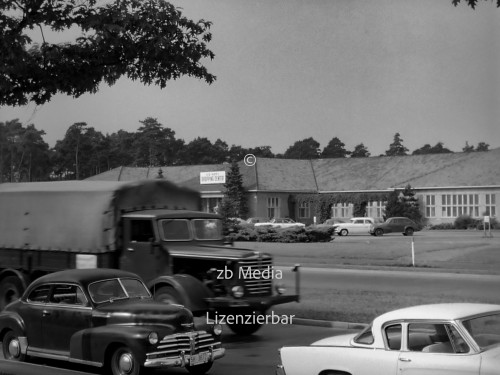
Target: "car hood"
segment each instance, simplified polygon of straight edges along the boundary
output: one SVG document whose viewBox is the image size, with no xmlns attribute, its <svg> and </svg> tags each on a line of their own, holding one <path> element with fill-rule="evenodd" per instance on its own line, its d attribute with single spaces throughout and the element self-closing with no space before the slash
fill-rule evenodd
<svg viewBox="0 0 500 375">
<path fill-rule="evenodd" d="M 93 320 L 95 325 L 126 324 L 156 325 L 169 326 L 172 330 L 172 332 L 193 330 L 193 315 L 189 310 L 180 305 L 174 305 L 151 301 L 139 300 L 118 300 L 111 302 L 106 302 L 98 306 L 93 313 Z"/>
<path fill-rule="evenodd" d="M 260 253 L 252 250 L 227 246 L 205 245 L 195 245 L 191 244 L 181 245 L 169 245 L 168 250 L 169 254 L 174 257 L 187 257 L 191 259 L 196 258 L 203 259 L 239 260 L 255 257 L 260 255 Z"/>
<path fill-rule="evenodd" d="M 322 339 L 312 343 L 311 346 L 349 346 L 351 345 L 351 341 L 357 334 L 358 333 L 354 333 L 352 334 L 347 334 L 329 337 Z"/>
</svg>

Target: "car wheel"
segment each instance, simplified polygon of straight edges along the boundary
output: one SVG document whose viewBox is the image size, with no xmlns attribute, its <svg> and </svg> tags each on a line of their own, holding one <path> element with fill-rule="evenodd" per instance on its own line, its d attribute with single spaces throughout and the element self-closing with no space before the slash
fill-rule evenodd
<svg viewBox="0 0 500 375">
<path fill-rule="evenodd" d="M 3 336 L 2 343 L 3 355 L 5 359 L 15 361 L 25 361 L 26 355 L 21 353 L 21 344 L 18 336 L 11 329 Z"/>
<path fill-rule="evenodd" d="M 343 229 L 338 233 L 342 236 L 346 236 L 348 235 L 348 231 L 347 229 Z"/>
<path fill-rule="evenodd" d="M 410 227 L 408 229 L 407 227 L 404 233 L 404 235 L 408 236 L 412 236 L 414 233 L 414 229 Z"/>
<path fill-rule="evenodd" d="M 186 366 L 186 368 L 190 374 L 195 375 L 203 375 L 209 371 L 213 364 L 213 362 L 209 362 L 207 363 L 194 366 Z"/>
<path fill-rule="evenodd" d="M 164 286 L 159 288 L 154 292 L 154 299 L 155 301 L 162 302 L 168 304 L 175 304 L 182 305 L 182 299 L 180 294 L 172 287 L 168 286 Z"/>
<path fill-rule="evenodd" d="M 113 353 L 110 360 L 110 369 L 112 375 L 139 375 L 140 371 L 140 364 L 135 357 L 133 353 L 128 347 L 123 346 L 116 349 Z"/>
<path fill-rule="evenodd" d="M 382 229 L 378 228 L 375 230 L 375 236 L 382 236 L 384 233 Z"/>
<path fill-rule="evenodd" d="M 0 282 L 0 311 L 4 309 L 8 304 L 20 298 L 24 290 L 23 286 L 21 282 L 18 277 L 14 276 L 9 276 L 5 278 Z"/>
</svg>

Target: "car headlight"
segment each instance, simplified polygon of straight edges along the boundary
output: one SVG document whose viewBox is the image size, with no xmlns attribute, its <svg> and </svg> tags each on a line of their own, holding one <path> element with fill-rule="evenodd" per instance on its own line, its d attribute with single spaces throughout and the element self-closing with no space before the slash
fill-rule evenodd
<svg viewBox="0 0 500 375">
<path fill-rule="evenodd" d="M 211 330 L 214 335 L 219 336 L 222 334 L 222 325 L 220 324 L 214 324 L 211 326 Z"/>
<path fill-rule="evenodd" d="M 151 345 L 154 345 L 158 343 L 159 339 L 159 337 L 157 332 L 151 332 L 148 336 L 148 340 Z"/>
<path fill-rule="evenodd" d="M 244 293 L 244 287 L 239 285 L 237 286 L 233 286 L 231 290 L 232 294 L 235 298 L 239 298 L 243 297 Z"/>
<path fill-rule="evenodd" d="M 285 293 L 286 291 L 286 287 L 282 284 L 277 284 L 275 287 L 276 292 L 281 295 Z"/>
</svg>

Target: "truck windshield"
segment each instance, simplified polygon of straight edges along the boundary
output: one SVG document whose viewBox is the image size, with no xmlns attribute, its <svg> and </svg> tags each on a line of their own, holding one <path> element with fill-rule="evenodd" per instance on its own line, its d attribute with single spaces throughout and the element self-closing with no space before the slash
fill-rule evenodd
<svg viewBox="0 0 500 375">
<path fill-rule="evenodd" d="M 162 238 L 165 241 L 189 241 L 193 239 L 200 240 L 220 240 L 222 237 L 222 224 L 220 219 L 195 219 L 191 220 L 183 219 L 164 219 L 160 223 Z"/>
<path fill-rule="evenodd" d="M 89 285 L 88 290 L 92 299 L 95 303 L 110 302 L 120 299 L 133 298 L 150 298 L 151 296 L 148 290 L 140 280 L 129 278 L 124 278 L 122 279 L 109 279 L 95 282 Z"/>
<path fill-rule="evenodd" d="M 195 219 L 193 221 L 195 232 L 195 238 L 202 240 L 218 240 L 222 238 L 222 225 L 221 220 L 217 219 Z"/>
</svg>

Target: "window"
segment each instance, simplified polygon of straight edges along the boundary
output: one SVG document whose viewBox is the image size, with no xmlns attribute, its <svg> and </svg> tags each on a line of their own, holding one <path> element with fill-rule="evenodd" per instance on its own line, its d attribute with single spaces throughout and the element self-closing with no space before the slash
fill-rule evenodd
<svg viewBox="0 0 500 375">
<path fill-rule="evenodd" d="M 87 299 L 82 291 L 78 286 L 74 285 L 59 284 L 54 286 L 52 293 L 49 300 L 50 303 L 62 304 L 71 305 L 78 305 L 85 306 L 87 303 Z"/>
<path fill-rule="evenodd" d="M 223 198 L 219 198 L 215 197 L 217 198 L 202 198 L 202 209 L 204 212 L 213 213 L 218 213 L 222 199 Z"/>
<path fill-rule="evenodd" d="M 352 217 L 353 208 L 353 204 L 351 203 L 337 203 L 339 204 L 333 206 L 332 209 L 332 218 L 347 218 Z"/>
<path fill-rule="evenodd" d="M 310 218 L 310 203 L 308 202 L 301 202 L 299 206 L 299 218 Z"/>
<path fill-rule="evenodd" d="M 464 215 L 468 215 L 476 217 L 480 216 L 479 215 L 479 198 L 478 194 L 446 194 L 442 196 L 442 217 L 456 217 Z"/>
<path fill-rule="evenodd" d="M 280 209 L 279 211 L 280 206 L 280 202 L 278 197 L 268 197 L 267 202 L 268 217 L 271 218 L 279 217 L 280 215 Z"/>
<path fill-rule="evenodd" d="M 369 345 L 373 343 L 374 341 L 374 337 L 372 331 L 372 327 L 371 325 L 367 327 L 359 334 L 359 335 L 355 337 L 354 342 L 361 344 Z"/>
<path fill-rule="evenodd" d="M 436 196 L 434 195 L 425 195 L 425 216 L 429 218 L 433 218 L 436 217 Z"/>
<path fill-rule="evenodd" d="M 494 194 L 487 194 L 485 195 L 486 201 L 486 215 L 489 216 L 495 217 L 496 215 L 496 195 Z"/>
<path fill-rule="evenodd" d="M 130 237 L 131 242 L 149 242 L 150 240 L 155 238 L 152 221 L 148 220 L 131 220 L 130 225 L 131 230 Z"/>
<path fill-rule="evenodd" d="M 170 220 L 161 220 L 160 223 L 162 231 L 163 240 L 170 241 L 177 241 L 181 240 L 182 241 L 191 240 L 191 236 L 189 228 L 189 221 L 185 219 L 174 219 Z"/>
<path fill-rule="evenodd" d="M 412 351 L 418 351 L 428 353 L 465 353 L 469 352 L 469 347 L 455 328 L 451 324 L 437 323 L 412 323 L 408 325 L 408 349 Z"/>
<path fill-rule="evenodd" d="M 385 202 L 381 201 L 371 201 L 373 202 L 368 202 L 367 209 L 367 216 L 377 218 L 381 218 L 384 216 L 385 210 Z"/>
<path fill-rule="evenodd" d="M 27 299 L 30 302 L 35 302 L 42 303 L 46 302 L 48 296 L 51 288 L 51 285 L 43 285 L 34 289 L 29 295 Z"/>
<path fill-rule="evenodd" d="M 398 325 L 392 325 L 385 328 L 385 335 L 387 344 L 390 350 L 400 350 L 401 348 L 402 328 L 401 324 L 396 324 Z"/>
<path fill-rule="evenodd" d="M 195 219 L 193 221 L 195 236 L 196 239 L 203 240 L 218 240 L 222 238 L 222 222 L 217 219 Z"/>
</svg>

